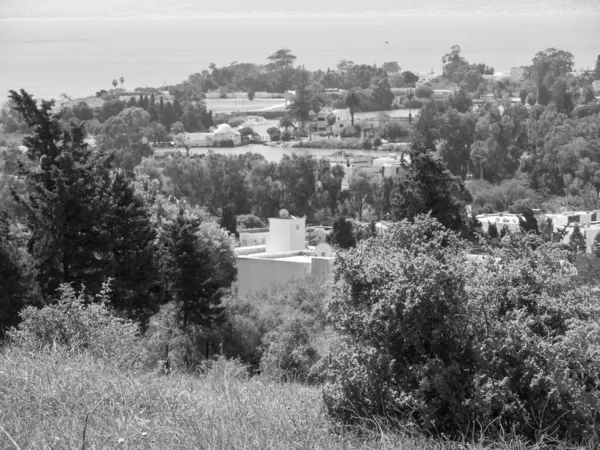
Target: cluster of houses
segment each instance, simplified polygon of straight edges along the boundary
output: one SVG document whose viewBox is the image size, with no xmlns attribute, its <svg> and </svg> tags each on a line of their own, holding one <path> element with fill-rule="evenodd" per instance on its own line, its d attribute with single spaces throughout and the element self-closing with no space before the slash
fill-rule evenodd
<svg viewBox="0 0 600 450">
<path fill-rule="evenodd" d="M 586 252 L 591 253 L 595 238 L 600 232 L 600 210 L 595 210 L 591 211 L 576 211 L 564 212 L 556 214 L 544 214 L 537 216 L 538 225 L 547 220 L 551 220 L 553 232 L 564 231 L 566 232 L 562 242 L 568 243 L 576 226 L 578 226 L 586 242 Z M 504 213 L 498 213 L 494 214 L 484 214 L 476 216 L 482 226 L 483 231 L 488 232 L 490 224 L 495 224 L 498 231 L 505 227 L 510 231 L 517 231 L 520 227 L 520 216 L 516 214 Z"/>
</svg>

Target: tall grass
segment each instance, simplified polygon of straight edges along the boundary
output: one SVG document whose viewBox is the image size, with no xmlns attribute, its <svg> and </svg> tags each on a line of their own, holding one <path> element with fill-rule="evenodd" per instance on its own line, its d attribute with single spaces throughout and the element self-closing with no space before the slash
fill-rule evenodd
<svg viewBox="0 0 600 450">
<path fill-rule="evenodd" d="M 172 374 L 167 376 L 143 371 L 125 371 L 107 360 L 94 358 L 87 353 L 69 354 L 59 350 L 27 351 L 14 346 L 0 350 L 0 428 L 0 449 L 16 448 L 12 441 L 22 449 L 359 449 L 411 449 L 481 448 L 477 445 L 437 443 L 416 435 L 388 432 L 380 426 L 353 430 L 337 428 L 326 419 L 318 389 L 290 383 L 281 384 L 271 383 L 259 377 L 249 378 L 245 367 L 234 361 L 223 359 L 214 361 L 197 374 Z M 518 448 L 506 442 L 495 444 L 493 448 Z"/>
</svg>

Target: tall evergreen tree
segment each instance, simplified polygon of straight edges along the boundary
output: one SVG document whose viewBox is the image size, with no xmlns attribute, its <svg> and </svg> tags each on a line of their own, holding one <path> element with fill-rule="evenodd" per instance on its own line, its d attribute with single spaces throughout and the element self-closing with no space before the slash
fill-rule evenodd
<svg viewBox="0 0 600 450">
<path fill-rule="evenodd" d="M 35 133 L 23 139 L 29 159 L 38 163 L 20 169 L 29 186 L 28 197 L 16 197 L 28 210 L 28 224 L 31 231 L 29 250 L 36 262 L 39 284 L 44 298 L 51 299 L 61 283 L 72 283 L 76 289 L 84 286 L 91 292 L 98 291 L 107 278 L 114 278 L 113 297 L 114 305 L 138 318 L 141 310 L 152 311 L 151 301 L 147 293 L 154 275 L 151 248 L 154 237 L 142 200 L 135 197 L 124 174 L 111 175 L 112 155 L 102 151 L 92 152 L 84 142 L 84 126 L 71 125 L 65 132 L 57 117 L 51 115 L 52 102 L 43 101 L 39 109 L 34 99 L 22 89 L 21 94 L 11 91 L 11 97 Z"/>
<path fill-rule="evenodd" d="M 155 106 L 155 97 L 154 93 L 151 93 L 150 101 L 150 105 L 148 106 Z"/>
<path fill-rule="evenodd" d="M 170 101 L 165 104 L 164 112 L 164 116 L 163 123 L 165 127 L 169 130 L 170 130 L 172 124 L 176 122 L 177 120 L 173 107 Z"/>
<path fill-rule="evenodd" d="M 237 231 L 237 220 L 235 212 L 235 207 L 232 205 L 225 205 L 222 210 L 222 216 L 220 224 L 221 227 L 224 228 L 237 238 L 239 237 L 239 233 Z"/>
<path fill-rule="evenodd" d="M 142 94 L 141 93 L 138 101 L 138 107 L 143 108 L 144 108 L 144 95 Z"/>
<path fill-rule="evenodd" d="M 164 125 L 165 106 L 163 96 L 160 97 L 160 98 L 158 110 L 158 115 L 160 122 Z M 169 128 L 171 127 L 167 127 L 165 128 Z"/>
<path fill-rule="evenodd" d="M 174 220 L 165 227 L 165 238 L 168 249 L 167 261 L 165 265 L 170 285 L 170 290 L 178 306 L 179 317 L 181 325 L 184 330 L 191 326 L 196 325 L 209 328 L 220 322 L 223 318 L 223 308 L 221 304 L 222 288 L 226 287 L 215 273 L 218 269 L 199 239 L 201 220 L 182 209 Z"/>
<path fill-rule="evenodd" d="M 183 109 L 179 101 L 180 100 L 175 99 L 173 103 L 173 107 L 176 118 L 177 118 L 178 121 L 183 113 Z"/>
<path fill-rule="evenodd" d="M 114 279 L 111 293 L 113 306 L 118 309 L 126 312 L 128 316 L 145 322 L 149 315 L 156 312 L 157 298 L 154 294 L 159 288 L 157 281 L 157 271 L 154 260 L 154 242 L 157 234 L 151 222 L 150 213 L 142 198 L 136 195 L 132 183 L 132 176 L 121 170 L 116 173 L 112 182 L 110 194 L 111 202 L 110 214 L 107 218 L 107 228 L 112 235 L 109 262 L 106 275 Z"/>
</svg>

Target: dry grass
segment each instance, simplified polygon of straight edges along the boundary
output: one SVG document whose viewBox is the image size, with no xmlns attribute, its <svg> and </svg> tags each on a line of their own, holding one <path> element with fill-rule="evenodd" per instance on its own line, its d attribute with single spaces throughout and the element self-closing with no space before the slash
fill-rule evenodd
<svg viewBox="0 0 600 450">
<path fill-rule="evenodd" d="M 336 431 L 325 417 L 318 387 L 310 388 L 295 384 L 273 384 L 256 377 L 249 380 L 241 364 L 225 360 L 216 361 L 211 369 L 200 375 L 174 374 L 166 376 L 156 373 L 122 372 L 105 361 L 94 360 L 83 354 L 69 356 L 61 352 L 27 353 L 15 348 L 0 349 L 0 428 L 0 448 L 43 449 L 372 449 L 414 449 L 481 448 L 477 446 L 433 442 L 422 437 L 370 431 Z M 515 448 L 507 443 L 494 448 Z"/>
</svg>

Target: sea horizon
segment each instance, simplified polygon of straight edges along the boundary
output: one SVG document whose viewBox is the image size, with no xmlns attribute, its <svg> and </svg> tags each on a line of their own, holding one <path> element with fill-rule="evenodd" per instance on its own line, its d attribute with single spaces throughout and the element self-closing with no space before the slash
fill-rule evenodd
<svg viewBox="0 0 600 450">
<path fill-rule="evenodd" d="M 600 39 L 600 5 L 597 13 L 579 9 L 572 11 L 490 13 L 491 9 L 464 11 L 422 9 L 418 10 L 352 11 L 341 14 L 333 12 L 280 11 L 248 13 L 244 10 L 227 13 L 209 12 L 200 16 L 140 16 L 33 18 L 2 18 L 0 30 L 0 93 L 23 88 L 38 97 L 55 98 L 64 93 L 76 98 L 89 96 L 102 89 L 111 89 L 111 80 L 124 76 L 126 88 L 176 84 L 205 69 L 213 62 L 221 67 L 236 62 L 266 64 L 268 55 L 283 47 L 290 48 L 298 58 L 296 62 L 310 70 L 334 69 L 339 60 L 346 59 L 359 64 L 381 64 L 386 61 L 398 61 L 403 70 L 441 73 L 441 57 L 455 44 L 460 45 L 467 60 L 473 63 L 483 62 L 504 73 L 514 66 L 528 65 L 538 51 L 553 47 L 574 53 L 576 69 L 594 67 L 600 48 L 595 48 Z"/>
</svg>

